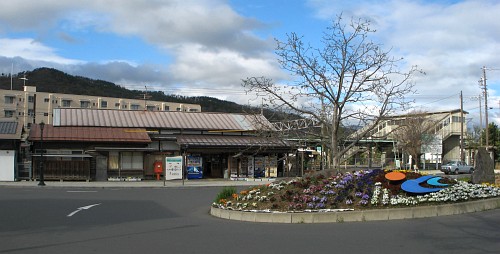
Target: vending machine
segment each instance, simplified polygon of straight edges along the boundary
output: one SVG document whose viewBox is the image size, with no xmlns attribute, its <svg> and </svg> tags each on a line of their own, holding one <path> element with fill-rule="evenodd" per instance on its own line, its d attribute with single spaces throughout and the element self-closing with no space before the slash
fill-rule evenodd
<svg viewBox="0 0 500 254">
<path fill-rule="evenodd" d="M 187 178 L 190 179 L 201 179 L 203 178 L 202 161 L 202 157 L 200 156 L 187 156 L 187 161 L 186 165 L 187 171 Z"/>
</svg>

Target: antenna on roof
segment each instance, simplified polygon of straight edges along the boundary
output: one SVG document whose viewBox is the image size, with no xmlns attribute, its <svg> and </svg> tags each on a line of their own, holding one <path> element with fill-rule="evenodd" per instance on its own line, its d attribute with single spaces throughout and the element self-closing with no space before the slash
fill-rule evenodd
<svg viewBox="0 0 500 254">
<path fill-rule="evenodd" d="M 25 75 L 21 78 L 18 79 L 25 81 L 23 82 L 23 86 L 26 86 L 26 81 L 29 79 L 26 78 L 26 74 L 23 74 Z"/>
<path fill-rule="evenodd" d="M 12 64 L 10 78 L 11 79 L 10 82 L 10 90 L 13 90 L 13 62 Z"/>
<path fill-rule="evenodd" d="M 142 94 L 140 95 L 143 95 L 144 103 L 144 109 L 146 112 L 147 108 L 147 100 L 153 96 L 148 95 L 147 85 L 146 87 L 145 85 L 145 92 Z"/>
</svg>

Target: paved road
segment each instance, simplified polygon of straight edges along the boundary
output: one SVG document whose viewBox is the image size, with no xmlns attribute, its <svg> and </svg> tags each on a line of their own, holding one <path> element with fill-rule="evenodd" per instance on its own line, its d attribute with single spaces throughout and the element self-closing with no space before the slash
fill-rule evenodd
<svg viewBox="0 0 500 254">
<path fill-rule="evenodd" d="M 374 222 L 324 224 L 271 224 L 230 221 L 211 217 L 208 213 L 210 203 L 222 187 L 122 188 L 63 188 L 19 187 L 1 186 L 0 191 L 0 253 L 189 253 L 398 253 L 497 253 L 500 249 L 500 209 L 471 214 L 423 219 Z"/>
</svg>

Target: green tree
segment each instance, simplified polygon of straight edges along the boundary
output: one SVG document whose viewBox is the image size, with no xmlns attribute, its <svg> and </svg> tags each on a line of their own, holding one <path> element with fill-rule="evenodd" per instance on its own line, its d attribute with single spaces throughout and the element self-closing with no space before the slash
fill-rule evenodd
<svg viewBox="0 0 500 254">
<path fill-rule="evenodd" d="M 500 157 L 500 130 L 498 126 L 494 123 L 489 123 L 487 128 L 488 134 L 488 144 L 489 146 L 494 148 L 495 152 L 494 153 L 494 159 L 495 161 L 499 161 Z M 481 136 L 480 136 L 483 141 L 483 145 L 486 145 L 486 132 L 484 129 L 481 133 Z"/>
</svg>

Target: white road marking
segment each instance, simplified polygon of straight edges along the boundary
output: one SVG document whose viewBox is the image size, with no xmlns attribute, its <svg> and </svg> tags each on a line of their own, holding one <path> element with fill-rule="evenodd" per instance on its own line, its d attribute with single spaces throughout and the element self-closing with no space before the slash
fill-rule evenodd
<svg viewBox="0 0 500 254">
<path fill-rule="evenodd" d="M 66 191 L 69 193 L 93 193 L 98 191 Z"/>
<path fill-rule="evenodd" d="M 66 216 L 69 217 L 70 217 L 79 212 L 83 210 L 86 210 L 92 208 L 92 207 L 100 205 L 102 203 L 97 203 L 99 204 L 94 204 L 78 208 L 76 209 L 78 210 L 76 210 L 71 213 Z"/>
</svg>

